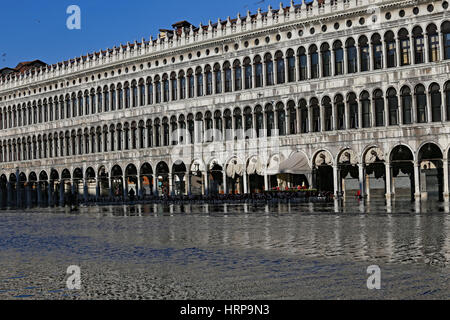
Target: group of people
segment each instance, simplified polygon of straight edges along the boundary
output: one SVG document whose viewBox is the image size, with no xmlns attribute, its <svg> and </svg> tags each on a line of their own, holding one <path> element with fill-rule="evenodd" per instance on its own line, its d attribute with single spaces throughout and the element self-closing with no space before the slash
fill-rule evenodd
<svg viewBox="0 0 450 320">
<path fill-rule="evenodd" d="M 130 190 L 127 201 L 123 201 L 123 197 L 113 197 L 91 198 L 90 197 L 86 205 L 104 205 L 124 203 L 159 203 L 176 204 L 199 203 L 220 204 L 231 203 L 259 203 L 282 202 L 326 202 L 333 201 L 334 197 L 332 192 L 309 191 L 299 192 L 284 192 L 278 191 L 247 194 L 221 194 L 199 195 L 147 195 L 141 198 L 136 196 L 133 190 Z"/>
</svg>

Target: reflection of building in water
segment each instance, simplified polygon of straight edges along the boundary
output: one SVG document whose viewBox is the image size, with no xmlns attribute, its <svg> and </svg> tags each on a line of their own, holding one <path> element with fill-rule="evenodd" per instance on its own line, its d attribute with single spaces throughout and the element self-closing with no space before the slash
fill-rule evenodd
<svg viewBox="0 0 450 320">
<path fill-rule="evenodd" d="M 117 197 L 127 199 L 131 187 L 141 197 L 152 194 L 248 193 L 280 188 L 311 187 L 352 198 L 360 194 L 369 198 L 448 199 L 448 141 L 450 113 L 450 85 L 447 71 L 450 57 L 450 25 L 447 1 L 423 1 L 415 3 L 398 0 L 344 0 L 330 1 L 326 0 L 277 8 L 197 26 L 185 21 L 174 24 L 172 30 L 163 29 L 157 38 L 123 45 L 52 65 L 38 62 L 0 70 L 0 159 L 1 163 L 0 182 L 1 204 L 55 205 L 64 203 L 66 193 L 83 193 L 84 198 Z M 271 141 L 268 148 L 260 148 L 264 141 Z"/>
</svg>

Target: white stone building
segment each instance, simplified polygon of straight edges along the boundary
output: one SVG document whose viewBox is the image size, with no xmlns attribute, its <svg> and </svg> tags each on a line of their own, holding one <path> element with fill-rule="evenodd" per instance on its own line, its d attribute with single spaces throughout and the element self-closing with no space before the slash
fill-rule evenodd
<svg viewBox="0 0 450 320">
<path fill-rule="evenodd" d="M 174 24 L 172 30 L 162 30 L 156 39 L 137 41 L 56 64 L 37 68 L 22 73 L 4 69 L 0 82 L 0 187 L 2 205 L 36 203 L 53 205 L 64 201 L 64 193 L 73 192 L 89 197 L 126 197 L 131 188 L 141 196 L 166 193 L 249 193 L 264 190 L 307 187 L 333 192 L 338 196 L 355 197 L 358 192 L 370 199 L 375 197 L 449 200 L 448 167 L 450 120 L 450 17 L 447 1 L 373 0 L 323 0 L 308 5 L 291 3 L 288 7 L 273 8 L 213 22 L 196 27 L 185 21 Z"/>
</svg>

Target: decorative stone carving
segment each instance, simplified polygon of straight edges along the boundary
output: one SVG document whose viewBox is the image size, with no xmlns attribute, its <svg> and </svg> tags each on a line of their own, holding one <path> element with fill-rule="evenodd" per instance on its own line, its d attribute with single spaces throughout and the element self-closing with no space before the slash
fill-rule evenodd
<svg viewBox="0 0 450 320">
<path fill-rule="evenodd" d="M 383 152 L 380 148 L 374 147 L 375 148 L 371 148 L 366 154 L 365 158 L 365 162 L 366 164 L 370 164 L 374 163 L 378 161 L 384 161 L 385 159 L 384 153 Z"/>
<path fill-rule="evenodd" d="M 340 165 L 341 164 L 348 164 L 348 163 L 354 166 L 354 165 L 358 164 L 358 158 L 356 154 L 352 149 L 348 149 L 341 153 L 341 154 L 338 161 Z"/>
<path fill-rule="evenodd" d="M 322 151 L 316 156 L 315 160 L 315 164 L 317 167 L 325 165 L 330 165 L 330 167 L 333 163 L 331 155 L 326 151 Z"/>
</svg>

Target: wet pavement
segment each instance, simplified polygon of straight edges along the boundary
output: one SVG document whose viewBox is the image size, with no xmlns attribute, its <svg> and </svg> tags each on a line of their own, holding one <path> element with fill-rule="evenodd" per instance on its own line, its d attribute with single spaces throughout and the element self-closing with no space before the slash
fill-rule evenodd
<svg viewBox="0 0 450 320">
<path fill-rule="evenodd" d="M 383 202 L 360 203 L 355 200 L 342 204 L 302 204 L 274 203 L 267 205 L 236 204 L 232 205 L 149 205 L 81 208 L 80 212 L 72 213 L 67 209 L 32 209 L 24 211 L 8 210 L 0 211 L 0 299 L 443 299 L 450 298 L 450 209 L 448 204 L 428 202 L 421 203 L 393 202 L 389 207 Z M 81 267 L 82 290 L 66 289 L 67 269 L 71 264 Z M 367 268 L 372 265 L 381 267 L 381 290 L 367 290 Z"/>
</svg>

